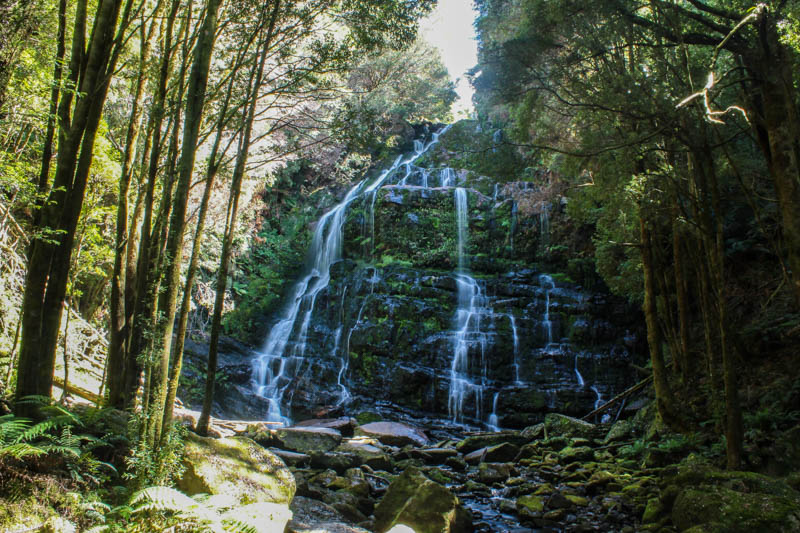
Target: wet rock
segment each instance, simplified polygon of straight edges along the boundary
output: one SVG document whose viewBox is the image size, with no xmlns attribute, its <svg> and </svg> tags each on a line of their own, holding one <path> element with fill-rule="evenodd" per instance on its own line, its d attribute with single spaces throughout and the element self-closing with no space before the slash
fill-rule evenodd
<svg viewBox="0 0 800 533">
<path fill-rule="evenodd" d="M 565 495 L 561 493 L 556 493 L 551 495 L 547 502 L 547 507 L 553 509 L 570 509 L 575 507 L 575 503 Z"/>
<path fill-rule="evenodd" d="M 311 458 L 308 454 L 293 452 L 276 448 L 271 448 L 268 450 L 281 458 L 288 466 L 307 466 L 310 464 Z"/>
<path fill-rule="evenodd" d="M 374 438 L 384 444 L 401 447 L 406 445 L 421 446 L 425 446 L 428 442 L 427 436 L 419 429 L 397 422 L 375 422 L 356 427 L 355 435 L 363 435 Z"/>
<path fill-rule="evenodd" d="M 603 441 L 604 444 L 621 441 L 631 438 L 634 434 L 636 429 L 634 423 L 628 420 L 619 420 L 613 424 Z"/>
<path fill-rule="evenodd" d="M 501 463 L 481 463 L 479 466 L 476 479 L 480 482 L 488 484 L 501 482 L 505 481 L 512 476 L 516 474 L 516 470 L 511 464 Z"/>
<path fill-rule="evenodd" d="M 328 419 L 311 419 L 300 422 L 294 425 L 294 427 L 317 427 L 333 429 L 339 431 L 344 436 L 351 437 L 357 424 L 354 418 L 348 417 L 340 417 L 342 418 Z"/>
<path fill-rule="evenodd" d="M 465 533 L 472 530 L 471 514 L 462 506 L 458 498 L 444 487 L 428 479 L 418 470 L 412 468 L 407 470 L 391 484 L 386 494 L 375 509 L 375 528 L 377 532 L 382 533 L 399 524 L 409 526 L 417 533 Z"/>
<path fill-rule="evenodd" d="M 362 463 L 375 470 L 391 471 L 393 467 L 393 462 L 391 457 L 380 448 L 367 441 L 356 439 L 350 439 L 345 441 L 334 451 L 355 454 L 361 459 Z"/>
<path fill-rule="evenodd" d="M 594 450 L 587 446 L 571 447 L 571 446 L 561 450 L 559 453 L 560 457 L 562 463 L 567 464 L 575 462 L 586 462 L 594 460 Z"/>
<path fill-rule="evenodd" d="M 484 461 L 489 462 L 509 462 L 514 460 L 520 451 L 519 447 L 510 443 L 501 443 L 501 444 L 488 448 L 484 457 Z"/>
<path fill-rule="evenodd" d="M 311 464 L 312 468 L 325 469 L 332 469 L 341 474 L 348 469 L 360 466 L 364 460 L 358 454 L 347 452 L 325 452 L 323 453 L 315 453 L 311 455 Z"/>
<path fill-rule="evenodd" d="M 516 510 L 519 515 L 524 518 L 534 518 L 540 516 L 544 509 L 544 502 L 541 497 L 534 495 L 526 495 L 519 497 L 516 501 Z"/>
<path fill-rule="evenodd" d="M 456 471 L 461 472 L 467 469 L 467 464 L 463 457 L 458 456 L 448 458 L 445 462 L 445 465 L 451 468 Z"/>
<path fill-rule="evenodd" d="M 294 477 L 280 458 L 246 437 L 236 437 L 217 439 L 200 437 L 190 433 L 186 438 L 184 460 L 185 471 L 177 484 L 178 488 L 189 495 L 198 494 L 215 494 L 226 495 L 245 505 L 255 502 L 290 503 L 296 490 Z"/>
<path fill-rule="evenodd" d="M 332 450 L 338 446 L 342 439 L 341 434 L 336 430 L 328 428 L 308 427 L 283 428 L 257 434 L 255 440 L 260 444 L 273 446 L 290 451 L 309 454 L 317 452 L 326 452 Z"/>
<path fill-rule="evenodd" d="M 595 433 L 595 425 L 581 420 L 564 415 L 555 413 L 548 413 L 545 418 L 545 427 L 549 435 L 558 435 L 568 437 L 592 438 Z"/>
<path fill-rule="evenodd" d="M 412 449 L 409 453 L 412 458 L 416 458 L 422 460 L 425 464 L 434 465 L 439 465 L 444 464 L 448 459 L 459 456 L 458 451 L 452 448 L 425 448 L 421 449 Z"/>
<path fill-rule="evenodd" d="M 467 464 L 477 464 L 483 461 L 489 448 L 484 447 L 480 449 L 473 451 L 465 455 L 464 459 Z"/>
</svg>

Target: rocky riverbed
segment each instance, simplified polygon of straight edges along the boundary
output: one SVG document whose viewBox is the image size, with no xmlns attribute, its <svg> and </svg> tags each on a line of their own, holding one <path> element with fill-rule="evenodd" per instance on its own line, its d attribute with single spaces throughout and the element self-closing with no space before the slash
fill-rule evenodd
<svg viewBox="0 0 800 533">
<path fill-rule="evenodd" d="M 559 414 L 549 414 L 543 423 L 518 431 L 482 432 L 439 439 L 452 432 L 443 427 L 424 429 L 392 420 L 360 423 L 351 418 L 308 420 L 293 427 L 274 429 L 265 424 L 251 424 L 237 439 L 260 444 L 260 449 L 288 466 L 276 473 L 284 485 L 287 471 L 295 478 L 290 491 L 271 489 L 284 495 L 296 490 L 289 506 L 294 515 L 284 531 L 341 533 L 384 532 L 401 523 L 418 532 L 576 532 L 693 531 L 800 531 L 800 495 L 796 490 L 798 480 L 780 480 L 752 473 L 720 471 L 700 456 L 685 453 L 685 447 L 641 446 L 649 415 L 643 409 L 640 416 L 610 424 L 596 425 Z"/>
</svg>

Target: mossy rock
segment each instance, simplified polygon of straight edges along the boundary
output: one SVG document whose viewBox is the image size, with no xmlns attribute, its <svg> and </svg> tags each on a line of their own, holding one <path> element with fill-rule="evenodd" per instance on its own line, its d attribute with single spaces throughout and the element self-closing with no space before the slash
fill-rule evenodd
<svg viewBox="0 0 800 533">
<path fill-rule="evenodd" d="M 544 510 L 544 500 L 540 497 L 536 495 L 525 495 L 520 497 L 516 501 L 516 509 L 519 515 L 524 518 L 533 518 L 539 516 Z"/>
<path fill-rule="evenodd" d="M 800 532 L 800 498 L 790 498 L 765 494 L 739 492 L 720 486 L 706 486 L 686 489 L 679 494 L 672 510 L 672 520 L 680 532 L 699 525 L 710 524 L 716 529 L 720 528 L 729 533 L 774 532 L 779 533 Z"/>
<path fill-rule="evenodd" d="M 184 460 L 185 472 L 177 484 L 178 488 L 189 495 L 198 494 L 226 495 L 235 499 L 239 504 L 246 505 L 257 502 L 290 503 L 296 490 L 294 477 L 281 459 L 247 437 L 234 437 L 221 439 L 207 438 L 189 434 L 186 439 Z"/>
<path fill-rule="evenodd" d="M 583 462 L 592 461 L 594 458 L 594 451 L 589 446 L 582 446 L 574 447 L 570 446 L 563 449 L 559 453 L 561 462 L 565 464 L 576 462 Z"/>
<path fill-rule="evenodd" d="M 384 533 L 396 525 L 402 524 L 412 528 L 417 533 L 464 533 L 472 531 L 471 515 L 461 504 L 458 498 L 445 487 L 427 478 L 418 469 L 410 468 L 391 483 L 386 494 L 375 509 L 374 514 L 375 518 L 374 529 L 380 533 Z"/>
<path fill-rule="evenodd" d="M 596 426 L 588 422 L 564 415 L 556 413 L 550 413 L 546 415 L 544 424 L 549 435 L 557 435 L 569 437 L 592 438 L 596 431 Z"/>
</svg>

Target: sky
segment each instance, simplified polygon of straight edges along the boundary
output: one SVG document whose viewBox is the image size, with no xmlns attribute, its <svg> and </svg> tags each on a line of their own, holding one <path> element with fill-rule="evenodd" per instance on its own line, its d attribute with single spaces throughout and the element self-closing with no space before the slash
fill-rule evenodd
<svg viewBox="0 0 800 533">
<path fill-rule="evenodd" d="M 469 114 L 472 110 L 472 89 L 464 73 L 477 64 L 477 44 L 473 24 L 477 14 L 473 9 L 472 0 L 439 0 L 437 7 L 421 24 L 421 33 L 425 39 L 440 50 L 443 61 L 451 76 L 457 83 L 456 89 L 460 99 L 453 105 L 453 111 L 456 115 L 463 111 Z"/>
</svg>

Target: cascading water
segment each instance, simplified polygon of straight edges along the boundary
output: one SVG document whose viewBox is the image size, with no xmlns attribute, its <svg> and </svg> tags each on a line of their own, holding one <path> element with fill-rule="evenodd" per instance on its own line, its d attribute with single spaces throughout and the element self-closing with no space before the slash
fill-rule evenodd
<svg viewBox="0 0 800 533">
<path fill-rule="evenodd" d="M 454 194 L 457 219 L 457 238 L 458 269 L 456 277 L 458 293 L 458 305 L 455 322 L 453 356 L 451 365 L 448 408 L 449 415 L 454 422 L 463 422 L 466 402 L 472 397 L 474 401 L 473 417 L 482 421 L 483 394 L 486 387 L 486 378 L 487 370 L 485 356 L 487 336 L 481 329 L 481 319 L 483 315 L 491 314 L 491 310 L 486 309 L 486 299 L 477 281 L 468 274 L 467 263 L 465 252 L 468 236 L 468 205 L 467 190 L 457 187 Z M 474 379 L 470 361 L 470 352 L 475 349 L 479 350 L 478 380 Z"/>
<path fill-rule="evenodd" d="M 492 412 L 489 417 L 487 424 L 492 431 L 500 431 L 499 424 L 499 419 L 497 413 L 497 406 L 500 392 L 496 392 L 493 397 L 492 406 Z"/>
<path fill-rule="evenodd" d="M 400 166 L 406 166 L 406 179 L 414 162 L 437 142 L 440 135 L 447 130 L 449 125 L 433 135 L 431 142 L 414 141 L 414 152 L 406 161 L 398 156 L 393 165 L 370 184 L 364 179 L 350 189 L 342 202 L 323 215 L 317 224 L 310 249 L 307 273 L 295 284 L 285 310 L 268 334 L 264 347 L 254 361 L 254 388 L 256 393 L 268 401 L 267 421 L 288 424 L 291 420 L 284 414 L 283 403 L 291 404 L 291 398 L 286 395 L 295 377 L 302 373 L 305 362 L 308 329 L 318 296 L 330 283 L 330 266 L 341 258 L 344 222 L 347 209 L 354 200 L 372 195 L 371 204 L 374 210 L 374 192 L 395 174 Z M 343 384 L 344 375 L 348 365 L 343 361 L 341 366 L 340 379 L 343 389 L 343 396 L 349 394 Z"/>
<path fill-rule="evenodd" d="M 553 342 L 552 322 L 550 319 L 550 313 L 551 293 L 555 286 L 554 282 L 551 276 L 544 274 L 542 274 L 539 279 L 542 286 L 544 287 L 546 300 L 545 311 L 544 317 L 542 323 L 547 333 L 547 341 L 549 347 Z"/>
<path fill-rule="evenodd" d="M 513 358 L 514 374 L 515 378 L 514 381 L 516 385 L 521 385 L 520 377 L 519 372 L 520 367 L 519 360 L 519 340 L 518 331 L 516 325 L 516 321 L 513 314 L 509 314 L 513 337 L 513 350 L 514 360 Z"/>
</svg>

